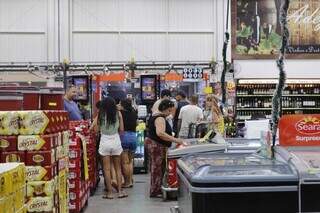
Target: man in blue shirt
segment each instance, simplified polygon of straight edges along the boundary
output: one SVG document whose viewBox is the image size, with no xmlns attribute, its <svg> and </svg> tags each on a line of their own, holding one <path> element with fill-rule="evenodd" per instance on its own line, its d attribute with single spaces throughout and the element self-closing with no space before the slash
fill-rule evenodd
<svg viewBox="0 0 320 213">
<path fill-rule="evenodd" d="M 64 97 L 64 110 L 68 112 L 69 112 L 69 120 L 72 121 L 78 120 L 82 120 L 82 115 L 80 110 L 76 102 L 74 102 L 74 100 L 77 95 L 77 90 L 75 86 L 73 85 L 71 85 L 68 89 Z"/>
</svg>

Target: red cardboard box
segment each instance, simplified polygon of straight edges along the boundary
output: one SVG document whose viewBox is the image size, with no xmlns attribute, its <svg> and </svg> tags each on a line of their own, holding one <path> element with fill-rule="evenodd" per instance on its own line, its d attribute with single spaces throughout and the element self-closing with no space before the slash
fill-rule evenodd
<svg viewBox="0 0 320 213">
<path fill-rule="evenodd" d="M 71 149 L 70 147 L 69 154 L 69 158 L 72 159 L 80 159 L 81 157 L 82 150 L 79 148 L 75 149 Z"/>
<path fill-rule="evenodd" d="M 41 109 L 44 110 L 63 110 L 63 92 L 61 91 L 47 91 L 41 90 L 43 91 L 41 95 Z M 45 90 L 48 90 L 46 87 Z"/>
<path fill-rule="evenodd" d="M 77 179 L 81 179 L 81 170 L 79 169 L 69 169 L 68 179 L 70 180 Z"/>
<path fill-rule="evenodd" d="M 19 151 L 16 151 L 12 152 L 2 152 L 1 155 L 1 163 L 18 162 L 25 162 L 25 152 Z"/>
<path fill-rule="evenodd" d="M 70 178 L 69 183 L 68 187 L 69 185 L 69 190 L 73 190 L 80 189 L 81 185 L 81 179 L 71 179 Z"/>
<path fill-rule="evenodd" d="M 78 137 L 74 137 L 76 138 L 71 138 L 70 142 L 69 143 L 70 150 L 75 149 L 80 149 L 81 147 L 81 142 L 82 142 L 80 138 Z"/>
<path fill-rule="evenodd" d="M 54 178 L 57 174 L 57 167 L 55 163 L 54 165 L 48 166 L 43 166 L 45 167 L 39 166 L 27 166 L 26 169 L 26 176 L 28 181 L 48 181 Z"/>
<path fill-rule="evenodd" d="M 69 212 L 72 213 L 78 213 L 80 212 L 82 208 L 81 205 L 81 201 L 79 200 L 77 201 L 69 201 Z"/>
<path fill-rule="evenodd" d="M 25 162 L 27 166 L 39 165 L 44 166 L 48 166 L 53 165 L 56 161 L 55 156 L 55 152 L 53 148 L 52 150 L 48 151 L 28 151 L 26 154 L 26 160 Z"/>
<path fill-rule="evenodd" d="M 80 159 L 70 159 L 69 162 L 69 169 L 80 169 L 82 164 L 81 162 L 83 161 Z"/>
<path fill-rule="evenodd" d="M 17 136 L 0 136 L 0 150 L 5 152 L 16 151 L 17 151 Z"/>
<path fill-rule="evenodd" d="M 18 138 L 18 150 L 21 151 L 37 151 L 42 150 L 44 151 L 53 149 L 55 146 L 55 140 L 54 135 L 50 134 L 48 135 L 19 135 Z"/>
</svg>

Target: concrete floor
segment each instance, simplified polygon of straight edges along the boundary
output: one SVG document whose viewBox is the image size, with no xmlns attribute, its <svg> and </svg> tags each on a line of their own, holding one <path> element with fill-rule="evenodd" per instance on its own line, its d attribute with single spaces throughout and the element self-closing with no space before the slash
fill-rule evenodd
<svg viewBox="0 0 320 213">
<path fill-rule="evenodd" d="M 130 189 L 126 189 L 126 192 L 130 195 L 126 198 L 120 199 L 116 198 L 116 194 L 114 194 L 115 198 L 112 200 L 102 199 L 104 186 L 101 180 L 94 196 L 91 196 L 89 200 L 88 205 L 83 213 L 150 213 L 148 212 L 157 213 L 163 213 L 170 212 L 170 207 L 177 205 L 177 201 L 169 201 L 163 202 L 163 200 L 159 198 L 154 198 L 150 199 L 148 195 L 149 195 L 149 175 L 134 175 L 134 187 Z"/>
</svg>

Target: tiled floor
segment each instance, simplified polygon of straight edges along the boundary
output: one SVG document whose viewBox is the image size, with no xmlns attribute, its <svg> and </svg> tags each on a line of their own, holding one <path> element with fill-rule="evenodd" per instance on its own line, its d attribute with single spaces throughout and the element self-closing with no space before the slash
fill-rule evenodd
<svg viewBox="0 0 320 213">
<path fill-rule="evenodd" d="M 149 175 L 134 175 L 135 183 L 133 188 L 126 190 L 129 195 L 129 198 L 120 199 L 116 198 L 112 200 L 102 199 L 103 191 L 103 185 L 101 180 L 97 190 L 94 196 L 90 197 L 88 205 L 84 212 L 87 213 L 163 213 L 170 212 L 170 207 L 177 205 L 177 201 L 168 201 L 164 202 L 159 198 L 154 198 L 150 199 L 148 195 L 149 185 Z"/>
</svg>

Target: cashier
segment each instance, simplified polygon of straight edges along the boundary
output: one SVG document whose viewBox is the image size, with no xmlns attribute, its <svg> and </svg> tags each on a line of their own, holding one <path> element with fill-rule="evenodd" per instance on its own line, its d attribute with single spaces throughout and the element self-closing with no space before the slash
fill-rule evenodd
<svg viewBox="0 0 320 213">
<path fill-rule="evenodd" d="M 75 86 L 73 85 L 71 85 L 67 90 L 65 95 L 64 98 L 64 110 L 68 112 L 69 112 L 69 119 L 70 121 L 81 120 L 83 119 L 82 116 L 81 112 L 77 104 L 74 100 L 76 98 L 77 94 L 77 90 Z"/>
</svg>

